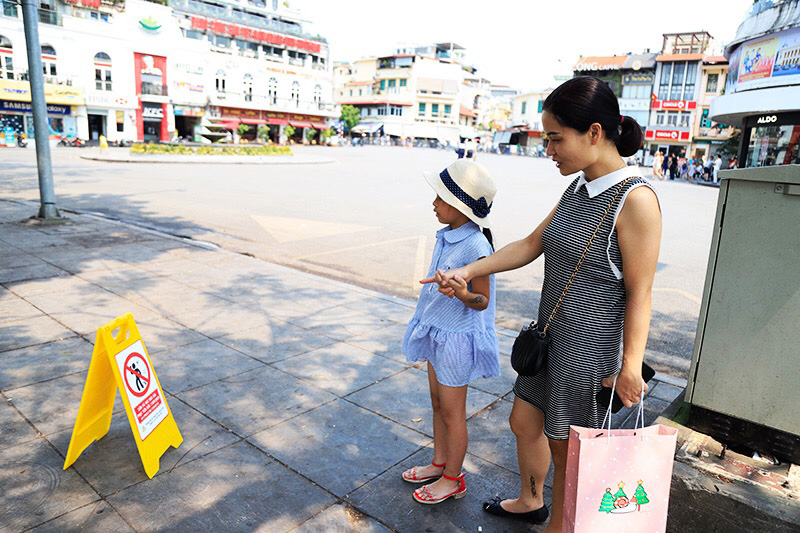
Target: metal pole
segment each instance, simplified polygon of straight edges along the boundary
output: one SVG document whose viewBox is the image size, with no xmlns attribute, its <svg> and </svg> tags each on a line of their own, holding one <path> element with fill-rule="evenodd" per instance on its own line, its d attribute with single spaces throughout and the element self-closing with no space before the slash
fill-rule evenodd
<svg viewBox="0 0 800 533">
<path fill-rule="evenodd" d="M 60 218 L 55 198 L 49 140 L 49 132 L 47 118 L 47 111 L 44 93 L 44 82 L 38 26 L 39 18 L 38 7 L 34 0 L 21 0 L 28 61 L 31 101 L 33 114 L 35 143 L 41 204 L 38 217 L 44 219 Z"/>
</svg>

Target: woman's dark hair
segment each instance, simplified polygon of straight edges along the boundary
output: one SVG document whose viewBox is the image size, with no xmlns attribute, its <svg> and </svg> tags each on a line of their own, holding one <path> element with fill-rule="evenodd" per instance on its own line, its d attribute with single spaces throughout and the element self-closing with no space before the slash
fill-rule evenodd
<svg viewBox="0 0 800 533">
<path fill-rule="evenodd" d="M 491 231 L 489 228 L 483 228 L 483 233 L 492 248 L 493 252 L 494 251 L 494 247 L 493 238 Z"/>
<path fill-rule="evenodd" d="M 542 109 L 554 115 L 560 124 L 584 134 L 594 122 L 600 124 L 607 138 L 614 143 L 620 155 L 626 157 L 633 155 L 642 147 L 644 138 L 641 126 L 630 116 L 621 116 L 617 98 L 609 86 L 600 79 L 590 76 L 580 76 L 566 81 L 554 90 L 545 100 Z"/>
</svg>

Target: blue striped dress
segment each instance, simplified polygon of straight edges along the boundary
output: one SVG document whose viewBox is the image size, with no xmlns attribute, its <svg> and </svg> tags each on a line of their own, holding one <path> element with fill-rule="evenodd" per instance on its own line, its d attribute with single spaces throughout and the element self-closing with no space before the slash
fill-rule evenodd
<svg viewBox="0 0 800 533">
<path fill-rule="evenodd" d="M 414 316 L 409 323 L 404 336 L 402 348 L 408 362 L 430 361 L 440 384 L 452 387 L 465 386 L 474 379 L 499 376 L 499 350 L 495 327 L 495 284 L 494 275 L 490 275 L 490 305 L 483 311 L 477 311 L 466 306 L 456 298 L 451 299 L 438 292 L 438 285 L 434 283 L 423 286 Z M 471 221 L 453 230 L 448 226 L 438 231 L 431 265 L 427 276 L 433 276 L 437 269 L 446 270 L 462 267 L 492 253 L 491 245 L 476 224 Z"/>
</svg>

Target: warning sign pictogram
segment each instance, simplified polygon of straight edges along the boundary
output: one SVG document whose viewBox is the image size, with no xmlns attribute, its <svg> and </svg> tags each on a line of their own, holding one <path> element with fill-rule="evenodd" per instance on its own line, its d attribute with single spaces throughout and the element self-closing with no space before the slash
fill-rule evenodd
<svg viewBox="0 0 800 533">
<path fill-rule="evenodd" d="M 92 442 L 103 437 L 109 431 L 117 388 L 119 388 L 146 474 L 151 478 L 158 472 L 161 455 L 171 446 L 176 448 L 182 443 L 182 437 L 173 418 L 151 361 L 147 353 L 132 315 L 127 314 L 98 329 L 95 344 L 83 393 L 65 462 L 64 469 L 68 468 Z"/>
<path fill-rule="evenodd" d="M 140 397 L 146 394 L 151 380 L 149 367 L 141 354 L 134 352 L 127 356 L 124 366 L 124 370 L 125 382 L 129 391 L 135 396 Z"/>
</svg>

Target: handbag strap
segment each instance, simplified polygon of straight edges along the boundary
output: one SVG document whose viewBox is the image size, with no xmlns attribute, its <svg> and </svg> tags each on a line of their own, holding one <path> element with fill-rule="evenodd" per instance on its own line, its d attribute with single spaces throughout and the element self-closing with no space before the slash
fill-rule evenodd
<svg viewBox="0 0 800 533">
<path fill-rule="evenodd" d="M 575 268 L 562 293 L 556 305 L 550 315 L 542 331 L 545 335 L 555 315 L 560 307 L 584 260 L 589 250 L 594 239 L 614 204 L 626 185 L 633 177 L 628 177 L 620 184 L 614 196 L 605 211 L 600 221 L 591 236 Z"/>
</svg>

